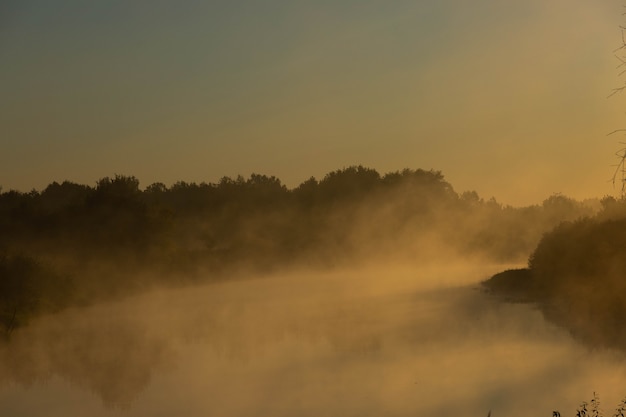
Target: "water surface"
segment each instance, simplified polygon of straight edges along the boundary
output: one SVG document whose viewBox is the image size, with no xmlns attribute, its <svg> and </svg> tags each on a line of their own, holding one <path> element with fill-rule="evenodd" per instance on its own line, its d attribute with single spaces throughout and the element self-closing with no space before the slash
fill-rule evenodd
<svg viewBox="0 0 626 417">
<path fill-rule="evenodd" d="M 9 344 L 0 348 L 0 415 L 27 416 L 39 415 L 150 416 L 486 416 L 490 409 L 493 416 L 550 416 L 557 408 L 564 416 L 575 415 L 575 407 L 598 391 L 607 415 L 626 393 L 626 363 L 620 353 L 582 346 L 565 331 L 545 321 L 540 312 L 531 305 L 503 303 L 477 289 L 477 283 L 503 267 L 475 267 L 448 265 L 425 268 L 383 267 L 358 271 L 294 272 L 218 284 L 159 291 L 47 317 L 14 334 Z"/>
</svg>

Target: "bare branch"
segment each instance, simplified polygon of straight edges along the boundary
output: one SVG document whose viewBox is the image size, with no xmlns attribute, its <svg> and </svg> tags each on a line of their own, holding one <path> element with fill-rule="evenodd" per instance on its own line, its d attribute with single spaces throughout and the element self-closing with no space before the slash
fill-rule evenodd
<svg viewBox="0 0 626 417">
<path fill-rule="evenodd" d="M 626 129 L 617 129 L 607 134 L 607 136 L 609 136 L 615 133 L 620 132 L 626 132 Z"/>
<path fill-rule="evenodd" d="M 623 91 L 625 87 L 620 87 L 622 88 L 617 88 L 612 90 L 612 93 L 607 96 L 607 98 L 609 98 L 614 95 Z"/>
</svg>

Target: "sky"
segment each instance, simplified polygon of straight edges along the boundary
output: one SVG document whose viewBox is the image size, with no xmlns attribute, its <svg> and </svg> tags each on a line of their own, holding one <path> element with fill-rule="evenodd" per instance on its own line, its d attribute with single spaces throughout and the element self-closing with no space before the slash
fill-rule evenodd
<svg viewBox="0 0 626 417">
<path fill-rule="evenodd" d="M 613 52 L 622 42 L 619 25 L 626 23 L 622 3 L 616 0 L 472 0 L 316 0 L 165 1 L 161 0 L 21 0 L 0 2 L 0 184 L 3 190 L 40 190 L 53 181 L 71 181 L 91 185 L 104 176 L 135 175 L 143 188 L 154 182 L 217 182 L 222 176 L 275 175 L 291 188 L 313 176 L 320 179 L 330 171 L 361 164 L 383 173 L 412 168 L 440 170 L 457 192 L 476 190 L 481 197 L 513 205 L 535 204 L 558 192 L 578 199 L 619 194 L 610 181 L 622 137 L 606 133 L 626 127 L 626 96 L 607 97 L 613 88 L 623 85 Z"/>
</svg>

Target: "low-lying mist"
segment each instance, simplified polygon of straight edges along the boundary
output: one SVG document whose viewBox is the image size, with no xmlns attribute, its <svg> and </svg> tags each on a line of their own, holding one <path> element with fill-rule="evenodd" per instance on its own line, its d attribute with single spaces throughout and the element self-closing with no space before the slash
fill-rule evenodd
<svg viewBox="0 0 626 417">
<path fill-rule="evenodd" d="M 277 178 L 254 174 L 249 178 L 224 178 L 217 184 L 153 184 L 141 190 L 135 177 L 102 178 L 95 188 L 68 182 L 52 184 L 41 192 L 0 192 L 0 415 L 91 415 L 340 416 L 479 415 L 541 415 L 559 409 L 564 415 L 597 391 L 606 404 L 617 404 L 624 394 L 618 382 L 625 376 L 623 353 L 578 344 L 567 331 L 545 321 L 542 311 L 532 304 L 505 303 L 484 291 L 480 283 L 501 270 L 532 264 L 552 265 L 562 246 L 549 232 L 563 222 L 607 215 L 607 200 L 580 202 L 555 194 L 538 205 L 516 208 L 483 199 L 473 192 L 457 193 L 438 171 L 406 170 L 384 175 L 360 166 L 331 172 L 319 181 L 313 178 L 289 191 Z M 549 256 L 535 257 L 543 246 Z"/>
<path fill-rule="evenodd" d="M 0 347 L 0 409 L 3 415 L 151 415 L 288 416 L 347 415 L 371 416 L 448 415 L 504 415 L 508 416 L 547 415 L 552 410 L 573 411 L 580 401 L 599 391 L 605 404 L 614 405 L 624 394 L 620 387 L 626 371 L 621 353 L 606 351 L 591 352 L 575 343 L 565 331 L 545 322 L 540 312 L 529 305 L 502 303 L 479 290 L 478 283 L 504 266 L 454 262 L 417 269 L 414 265 L 385 264 L 360 270 L 343 268 L 324 273 L 301 271 L 258 277 L 247 276 L 225 282 L 177 289 L 159 290 L 90 307 L 74 308 L 38 319 L 12 336 L 11 342 Z"/>
</svg>

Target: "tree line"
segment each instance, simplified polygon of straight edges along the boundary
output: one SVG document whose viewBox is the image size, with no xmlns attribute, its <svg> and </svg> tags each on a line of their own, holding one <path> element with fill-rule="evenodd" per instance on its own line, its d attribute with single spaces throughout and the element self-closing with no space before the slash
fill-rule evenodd
<svg viewBox="0 0 626 417">
<path fill-rule="evenodd" d="M 22 192 L 11 190 L 0 193 L 0 318 L 7 334 L 38 312 L 57 310 L 66 306 L 137 292 L 155 285 L 178 285 L 198 281 L 225 279 L 238 271 L 267 272 L 277 268 L 298 267 L 328 268 L 371 260 L 398 260 L 419 262 L 452 255 L 481 256 L 495 261 L 514 262 L 527 255 L 545 232 L 563 220 L 572 220 L 593 213 L 593 207 L 560 195 L 552 195 L 541 204 L 517 208 L 501 205 L 495 199 L 483 200 L 475 191 L 457 193 L 438 170 L 406 169 L 381 175 L 376 170 L 361 166 L 352 166 L 327 173 L 320 181 L 312 177 L 290 190 L 275 176 L 253 174 L 248 177 L 224 177 L 216 183 L 191 183 L 180 181 L 170 186 L 156 182 L 141 190 L 138 178 L 122 175 L 102 178 L 93 186 L 70 182 L 52 183 L 40 191 Z"/>
</svg>

